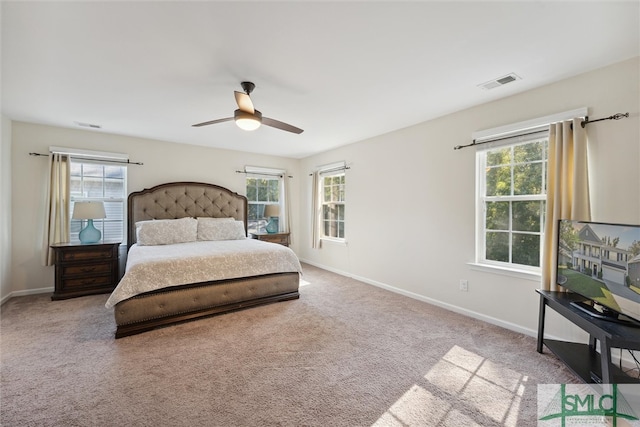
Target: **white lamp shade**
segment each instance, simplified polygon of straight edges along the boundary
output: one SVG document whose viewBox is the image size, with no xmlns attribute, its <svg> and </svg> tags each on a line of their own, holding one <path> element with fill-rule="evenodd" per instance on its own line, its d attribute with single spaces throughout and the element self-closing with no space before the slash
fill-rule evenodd
<svg viewBox="0 0 640 427">
<path fill-rule="evenodd" d="M 75 202 L 73 212 L 72 219 L 95 219 L 106 218 L 106 215 L 103 202 Z"/>
<path fill-rule="evenodd" d="M 279 216 L 279 206 L 277 205 L 266 205 L 265 208 L 264 212 L 264 216 L 267 218 L 271 217 L 275 217 Z"/>
</svg>

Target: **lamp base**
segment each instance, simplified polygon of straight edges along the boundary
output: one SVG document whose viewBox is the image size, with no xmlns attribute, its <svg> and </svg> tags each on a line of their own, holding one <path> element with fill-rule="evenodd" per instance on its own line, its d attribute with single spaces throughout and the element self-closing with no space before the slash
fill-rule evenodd
<svg viewBox="0 0 640 427">
<path fill-rule="evenodd" d="M 88 219 L 87 226 L 79 232 L 79 239 L 82 244 L 86 244 L 97 243 L 101 238 L 101 233 L 93 224 L 93 219 Z"/>
<path fill-rule="evenodd" d="M 269 221 L 265 228 L 265 230 L 269 233 L 277 233 L 279 230 L 279 217 L 278 217 L 273 216 L 269 218 Z"/>
</svg>

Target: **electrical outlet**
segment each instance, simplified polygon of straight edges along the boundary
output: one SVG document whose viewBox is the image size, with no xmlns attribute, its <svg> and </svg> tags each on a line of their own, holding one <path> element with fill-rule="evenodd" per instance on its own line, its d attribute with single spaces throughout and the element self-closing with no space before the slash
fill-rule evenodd
<svg viewBox="0 0 640 427">
<path fill-rule="evenodd" d="M 460 291 L 468 292 L 468 280 L 460 280 L 460 282 L 459 287 Z"/>
</svg>

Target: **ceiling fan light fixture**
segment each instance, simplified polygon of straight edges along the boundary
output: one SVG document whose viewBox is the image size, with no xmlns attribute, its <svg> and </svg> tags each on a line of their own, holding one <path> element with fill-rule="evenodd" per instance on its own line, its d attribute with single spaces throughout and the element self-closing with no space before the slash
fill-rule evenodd
<svg viewBox="0 0 640 427">
<path fill-rule="evenodd" d="M 237 109 L 234 113 L 234 119 L 237 126 L 242 129 L 246 131 L 251 131 L 255 130 L 261 126 L 262 119 L 262 115 L 259 111 L 255 110 L 254 114 Z"/>
<path fill-rule="evenodd" d="M 250 82 L 242 82 L 242 87 L 245 92 L 234 91 L 235 101 L 239 108 L 234 113 L 235 116 L 212 120 L 192 125 L 194 127 L 200 127 L 234 120 L 238 127 L 246 131 L 251 131 L 257 129 L 263 124 L 270 127 L 297 134 L 303 133 L 303 129 L 298 128 L 289 124 L 270 118 L 262 116 L 261 112 L 255 109 L 249 95 L 256 86 Z"/>
</svg>

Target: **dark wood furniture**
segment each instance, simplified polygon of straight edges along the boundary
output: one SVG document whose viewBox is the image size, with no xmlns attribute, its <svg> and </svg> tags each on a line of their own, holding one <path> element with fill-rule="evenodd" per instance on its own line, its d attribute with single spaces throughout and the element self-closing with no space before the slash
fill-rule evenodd
<svg viewBox="0 0 640 427">
<path fill-rule="evenodd" d="M 269 303 L 298 299 L 299 273 L 295 272 L 280 273 L 233 279 L 190 284 L 168 288 L 139 295 L 117 303 L 114 310 L 116 326 L 115 338 L 119 338 L 151 330 L 159 327 Z M 135 225 L 137 221 L 157 219 L 174 219 L 186 217 L 203 217 L 232 218 L 243 222 L 247 230 L 247 198 L 223 187 L 214 184 L 191 182 L 176 182 L 158 185 L 154 187 L 131 193 L 128 197 L 128 243 L 129 247 L 136 242 L 136 229 Z"/>
<path fill-rule="evenodd" d="M 274 243 L 280 244 L 289 247 L 289 238 L 290 234 L 289 232 L 267 233 L 258 232 L 256 233 L 251 233 L 251 238 L 259 240 Z"/>
<path fill-rule="evenodd" d="M 119 281 L 119 258 L 118 249 L 121 242 L 117 241 L 107 241 L 93 244 L 67 243 L 55 244 L 51 246 L 54 252 L 55 274 L 55 289 L 51 299 L 58 300 L 94 294 L 107 293 L 113 291 Z"/>
<path fill-rule="evenodd" d="M 571 305 L 575 301 L 581 301 L 585 299 L 574 293 L 556 292 L 537 290 L 540 295 L 540 300 L 537 351 L 543 354 L 543 343 L 579 377 L 587 383 L 619 384 L 624 383 L 640 383 L 640 379 L 629 376 L 611 362 L 611 348 L 617 348 L 635 350 L 640 350 L 640 328 L 595 318 Z M 545 310 L 548 306 L 564 317 L 590 334 L 589 344 L 585 344 L 546 339 L 544 337 Z M 596 341 L 600 341 L 600 354 L 596 349 Z"/>
</svg>

